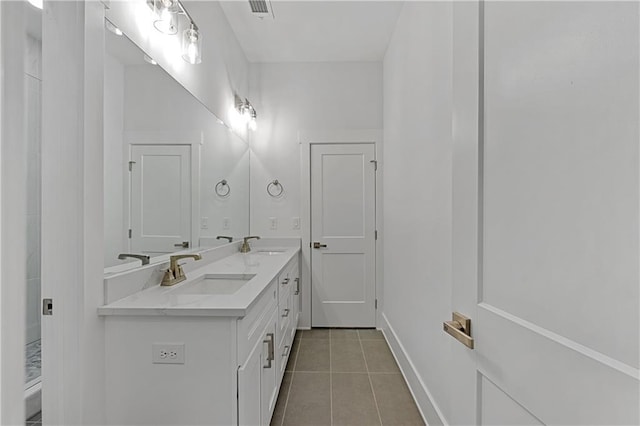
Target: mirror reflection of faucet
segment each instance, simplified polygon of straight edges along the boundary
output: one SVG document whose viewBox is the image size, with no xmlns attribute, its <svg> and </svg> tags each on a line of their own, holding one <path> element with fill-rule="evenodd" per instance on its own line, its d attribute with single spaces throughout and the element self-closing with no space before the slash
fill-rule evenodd
<svg viewBox="0 0 640 426">
<path fill-rule="evenodd" d="M 251 239 L 260 239 L 260 237 L 258 236 L 246 236 L 248 237 L 244 237 L 242 247 L 241 245 L 240 252 L 243 253 L 247 253 L 251 251 L 251 248 L 248 242 Z"/>
<path fill-rule="evenodd" d="M 160 286 L 171 286 L 183 281 L 186 280 L 186 275 L 185 275 L 181 265 L 177 263 L 179 259 L 192 258 L 197 261 L 202 259 L 201 254 L 183 254 L 181 255 L 176 255 L 170 256 L 170 267 L 165 273 L 162 281 Z"/>
<path fill-rule="evenodd" d="M 123 260 L 127 258 L 134 258 L 140 260 L 142 263 L 142 265 L 146 265 L 149 264 L 150 260 L 150 256 L 146 255 L 134 254 L 126 253 L 122 253 L 118 255 L 118 259 Z"/>
<path fill-rule="evenodd" d="M 218 240 L 223 239 L 227 239 L 229 243 L 233 242 L 233 237 L 227 236 L 222 236 L 220 235 L 215 238 Z"/>
</svg>

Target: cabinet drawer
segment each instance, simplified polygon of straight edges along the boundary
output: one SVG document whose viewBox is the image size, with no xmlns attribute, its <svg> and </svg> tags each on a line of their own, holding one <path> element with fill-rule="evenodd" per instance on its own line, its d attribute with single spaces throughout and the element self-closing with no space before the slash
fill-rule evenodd
<svg viewBox="0 0 640 426">
<path fill-rule="evenodd" d="M 246 358 L 250 351 L 261 337 L 261 333 L 265 323 L 277 308 L 277 282 L 274 280 L 250 309 L 245 317 L 238 319 L 238 361 L 243 362 Z"/>
<path fill-rule="evenodd" d="M 278 368 L 279 377 L 281 378 L 284 373 L 290 354 L 292 348 L 292 344 L 293 340 L 291 338 L 289 333 L 286 333 L 283 338 L 278 347 L 277 355 L 279 359 Z"/>
</svg>

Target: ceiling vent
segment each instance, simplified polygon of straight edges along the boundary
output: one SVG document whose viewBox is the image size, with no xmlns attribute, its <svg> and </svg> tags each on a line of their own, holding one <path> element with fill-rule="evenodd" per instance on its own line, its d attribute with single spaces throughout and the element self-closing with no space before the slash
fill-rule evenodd
<svg viewBox="0 0 640 426">
<path fill-rule="evenodd" d="M 262 20 L 266 17 L 270 17 L 274 19 L 275 17 L 273 13 L 271 2 L 270 0 L 249 0 L 250 7 L 253 14 Z"/>
</svg>

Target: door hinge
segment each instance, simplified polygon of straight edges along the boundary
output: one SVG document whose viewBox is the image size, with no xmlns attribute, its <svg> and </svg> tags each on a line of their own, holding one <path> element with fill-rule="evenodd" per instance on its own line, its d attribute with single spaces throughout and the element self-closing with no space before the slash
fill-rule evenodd
<svg viewBox="0 0 640 426">
<path fill-rule="evenodd" d="M 128 238 L 131 239 L 132 237 L 132 229 L 128 229 Z"/>
<path fill-rule="evenodd" d="M 379 231 L 375 230 L 375 240 L 378 240 L 378 232 Z"/>
<path fill-rule="evenodd" d="M 44 298 L 42 302 L 43 302 L 42 307 L 42 315 L 46 315 L 48 316 L 53 315 L 53 302 L 51 298 Z"/>
<path fill-rule="evenodd" d="M 128 164 L 129 171 L 131 172 L 133 167 L 134 166 L 132 165 L 137 163 L 134 161 L 129 161 Z"/>
<path fill-rule="evenodd" d="M 378 307 L 378 301 L 379 300 L 375 299 L 375 309 L 379 308 Z"/>
<path fill-rule="evenodd" d="M 374 164 L 374 170 L 377 171 L 378 167 L 378 161 L 376 160 L 370 160 L 370 162 Z"/>
</svg>

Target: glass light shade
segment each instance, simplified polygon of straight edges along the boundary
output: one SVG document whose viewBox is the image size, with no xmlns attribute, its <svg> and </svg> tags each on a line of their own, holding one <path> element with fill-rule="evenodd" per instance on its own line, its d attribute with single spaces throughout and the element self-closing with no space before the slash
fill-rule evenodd
<svg viewBox="0 0 640 426">
<path fill-rule="evenodd" d="M 188 29 L 183 32 L 182 43 L 182 58 L 187 62 L 191 64 L 197 64 L 201 63 L 201 38 L 198 30 L 192 24 L 189 29 Z"/>
<path fill-rule="evenodd" d="M 159 31 L 165 34 L 174 35 L 178 33 L 178 13 L 179 9 L 177 0 L 154 0 L 154 27 Z"/>
</svg>

